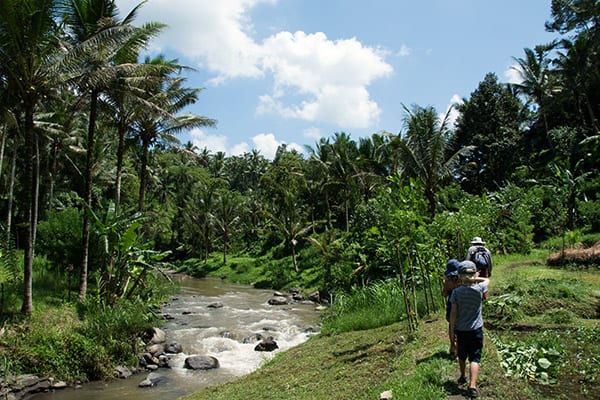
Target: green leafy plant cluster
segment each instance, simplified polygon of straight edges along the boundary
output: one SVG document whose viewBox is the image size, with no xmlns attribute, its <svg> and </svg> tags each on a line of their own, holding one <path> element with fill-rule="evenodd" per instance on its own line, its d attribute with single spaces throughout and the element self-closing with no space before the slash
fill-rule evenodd
<svg viewBox="0 0 600 400">
<path fill-rule="evenodd" d="M 496 322 L 502 322 L 506 323 L 522 319 L 524 315 L 521 309 L 522 298 L 512 292 L 508 292 L 497 295 L 490 296 L 490 298 L 486 300 L 483 312 L 486 319 Z"/>
<path fill-rule="evenodd" d="M 504 369 L 507 376 L 519 377 L 543 384 L 549 384 L 555 382 L 563 351 L 558 341 L 547 345 L 530 339 L 526 341 L 518 340 L 509 341 L 507 340 L 502 340 L 491 334 L 487 335 L 497 348 L 499 356 L 501 357 L 501 364 Z"/>
<path fill-rule="evenodd" d="M 567 330 L 563 335 L 570 335 L 575 339 L 576 347 L 570 351 L 573 355 L 568 361 L 564 363 L 564 367 L 578 376 L 577 379 L 583 386 L 597 384 L 600 376 L 600 343 L 598 339 L 600 336 L 600 326 L 597 325 L 593 327 L 588 327 L 582 326 L 571 330 Z"/>
</svg>

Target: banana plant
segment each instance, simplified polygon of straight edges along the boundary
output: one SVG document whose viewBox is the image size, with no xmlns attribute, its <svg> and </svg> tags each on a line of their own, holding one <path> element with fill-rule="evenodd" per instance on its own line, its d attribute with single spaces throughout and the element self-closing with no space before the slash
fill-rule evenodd
<svg viewBox="0 0 600 400">
<path fill-rule="evenodd" d="M 90 217 L 93 223 L 94 231 L 98 236 L 99 250 L 102 256 L 100 268 L 101 272 L 99 288 L 101 297 L 110 304 L 118 298 L 131 298 L 142 295 L 150 272 L 161 270 L 157 267 L 163 265 L 162 261 L 170 252 L 161 252 L 152 249 L 150 243 L 143 242 L 142 238 L 138 233 L 143 219 L 138 211 L 132 214 L 117 212 L 115 204 L 110 202 L 103 219 L 89 209 Z"/>
</svg>

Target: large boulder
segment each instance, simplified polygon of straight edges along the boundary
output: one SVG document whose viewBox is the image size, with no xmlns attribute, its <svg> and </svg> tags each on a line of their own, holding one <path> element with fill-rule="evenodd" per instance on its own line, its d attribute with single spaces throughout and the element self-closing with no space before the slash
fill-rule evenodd
<svg viewBox="0 0 600 400">
<path fill-rule="evenodd" d="M 176 342 L 175 342 L 165 346 L 164 351 L 165 353 L 170 354 L 177 354 L 183 352 L 182 345 Z"/>
<path fill-rule="evenodd" d="M 285 305 L 289 304 L 289 300 L 285 297 L 281 296 L 275 296 L 268 300 L 268 304 L 271 305 Z"/>
<path fill-rule="evenodd" d="M 271 352 L 279 348 L 273 337 L 269 336 L 257 344 L 254 349 L 256 351 L 267 352 Z"/>
<path fill-rule="evenodd" d="M 184 364 L 184 368 L 195 370 L 205 370 L 219 368 L 220 366 L 219 361 L 215 357 L 209 356 L 190 356 L 185 359 Z"/>
</svg>

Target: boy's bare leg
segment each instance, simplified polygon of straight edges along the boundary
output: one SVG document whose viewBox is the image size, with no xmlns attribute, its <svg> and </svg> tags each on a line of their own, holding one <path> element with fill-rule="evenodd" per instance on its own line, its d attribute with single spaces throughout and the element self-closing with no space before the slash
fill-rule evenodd
<svg viewBox="0 0 600 400">
<path fill-rule="evenodd" d="M 479 367 L 479 363 L 474 362 L 470 362 L 470 388 L 477 388 L 476 384 L 478 375 Z"/>
</svg>

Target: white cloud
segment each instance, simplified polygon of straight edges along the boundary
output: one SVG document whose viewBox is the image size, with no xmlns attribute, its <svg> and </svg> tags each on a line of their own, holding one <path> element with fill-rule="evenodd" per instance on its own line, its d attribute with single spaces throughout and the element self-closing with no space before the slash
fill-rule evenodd
<svg viewBox="0 0 600 400">
<path fill-rule="evenodd" d="M 208 0 L 150 0 L 142 6 L 139 12 L 140 20 L 158 21 L 167 24 L 168 28 L 152 43 L 160 51 L 172 50 L 198 62 L 201 67 L 217 74 L 216 81 L 234 77 L 259 77 L 263 74 L 258 65 L 262 50 L 250 36 L 252 27 L 247 15 L 252 8 L 261 3 L 276 3 L 276 0 L 222 0 L 218 1 Z M 122 15 L 132 9 L 140 0 L 118 0 L 118 5 Z"/>
<path fill-rule="evenodd" d="M 236 155 L 238 156 L 250 152 L 249 144 L 245 142 L 241 142 L 233 146 L 230 151 L 230 155 Z"/>
<path fill-rule="evenodd" d="M 227 152 L 227 137 L 220 135 L 209 135 L 202 130 L 197 128 L 195 128 L 190 131 L 190 139 L 193 145 L 194 145 L 201 150 L 205 148 L 209 150 L 214 153 L 219 152 Z"/>
<path fill-rule="evenodd" d="M 271 133 L 267 134 L 262 133 L 253 137 L 252 140 L 254 144 L 254 148 L 258 149 L 263 156 L 268 159 L 274 159 L 275 154 L 277 149 L 282 142 L 277 141 L 274 134 Z"/>
<path fill-rule="evenodd" d="M 253 32 L 249 12 L 259 4 L 277 4 L 277 0 L 177 0 L 150 0 L 140 10 L 138 21 L 145 20 L 161 21 L 169 25 L 169 29 L 158 37 L 155 44 L 159 49 L 174 51 L 198 63 L 200 67 L 214 74 L 210 84 L 218 84 L 228 79 L 273 77 L 273 85 L 270 91 L 259 99 L 258 113 L 276 113 L 285 118 L 292 118 L 315 122 L 334 123 L 343 128 L 365 128 L 378 121 L 381 111 L 377 103 L 371 98 L 367 88 L 373 81 L 390 75 L 393 67 L 385 61 L 386 53 L 382 50 L 365 46 L 355 38 L 334 40 L 328 39 L 325 33 L 279 32 L 259 42 L 252 37 Z M 136 4 L 139 0 L 118 0 L 122 16 Z M 401 54 L 411 51 L 403 45 Z"/>
<path fill-rule="evenodd" d="M 273 160 L 275 156 L 277 150 L 280 145 L 286 144 L 288 150 L 295 150 L 300 153 L 304 153 L 305 150 L 303 146 L 293 142 L 289 143 L 277 140 L 274 134 L 270 133 L 266 134 L 264 132 L 253 137 L 252 140 L 254 144 L 254 148 L 258 149 L 263 156 L 268 159 Z"/>
<path fill-rule="evenodd" d="M 328 39 L 324 33 L 307 34 L 300 31 L 293 34 L 289 32 L 281 32 L 266 39 L 264 43 L 265 56 L 263 60 L 264 70 L 272 72 L 275 81 L 273 93 L 261 97 L 258 111 L 262 113 L 273 111 L 285 117 L 302 119 L 308 121 L 322 121 L 336 124 L 346 128 L 365 128 L 377 120 L 381 112 L 376 102 L 371 99 L 366 88 L 373 80 L 391 74 L 393 68 L 386 63 L 378 51 L 364 46 L 356 38 L 332 41 Z M 286 95 L 303 97 L 303 101 L 286 104 Z"/>
<path fill-rule="evenodd" d="M 520 84 L 523 82 L 522 69 L 519 64 L 513 64 L 506 70 L 505 70 L 503 74 L 505 79 L 507 83 L 516 84 Z"/>
<path fill-rule="evenodd" d="M 227 156 L 242 155 L 250 151 L 251 149 L 249 144 L 245 142 L 240 142 L 228 148 L 227 137 L 222 135 L 210 135 L 200 129 L 196 128 L 190 131 L 190 140 L 199 150 L 207 149 L 213 154 L 220 152 L 224 152 Z M 261 133 L 254 136 L 252 139 L 253 144 L 252 149 L 257 149 L 266 158 L 272 160 L 274 157 L 279 146 L 286 143 L 288 150 L 295 150 L 301 153 L 305 151 L 304 147 L 296 143 L 288 143 L 277 140 L 273 133 Z"/>
</svg>

